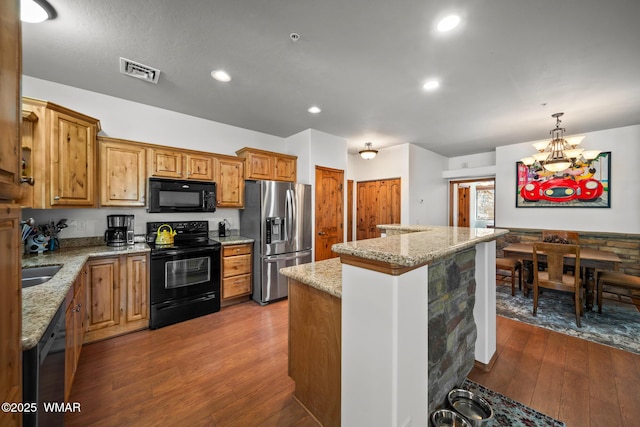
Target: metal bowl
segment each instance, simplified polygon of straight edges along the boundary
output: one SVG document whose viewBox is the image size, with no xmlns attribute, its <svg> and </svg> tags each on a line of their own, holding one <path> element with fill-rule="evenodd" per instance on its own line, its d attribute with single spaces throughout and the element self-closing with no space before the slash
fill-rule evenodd
<svg viewBox="0 0 640 427">
<path fill-rule="evenodd" d="M 435 410 L 431 415 L 431 421 L 434 427 L 472 427 L 470 423 L 463 417 L 457 413 L 451 410 L 445 409 Z"/>
<path fill-rule="evenodd" d="M 450 406 L 458 413 L 468 420 L 472 427 L 477 427 L 486 425 L 489 420 L 493 418 L 493 410 L 489 403 L 482 397 L 470 391 L 462 389 L 454 389 L 449 392 L 447 397 Z"/>
</svg>

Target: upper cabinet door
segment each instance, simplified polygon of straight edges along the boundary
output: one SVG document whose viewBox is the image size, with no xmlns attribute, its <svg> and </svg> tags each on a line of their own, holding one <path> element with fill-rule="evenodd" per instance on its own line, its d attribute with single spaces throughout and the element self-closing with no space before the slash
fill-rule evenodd
<svg viewBox="0 0 640 427">
<path fill-rule="evenodd" d="M 0 34 L 0 110 L 1 114 L 0 121 L 0 200 L 17 200 L 20 196 L 20 177 L 21 173 L 20 162 L 20 119 L 21 115 L 20 100 L 21 58 L 21 32 L 17 0 L 3 2 L 0 11 L 0 26 L 2 30 Z"/>
<path fill-rule="evenodd" d="M 187 178 L 195 180 L 214 181 L 214 158 L 211 156 L 188 154 L 187 157 Z"/>
<path fill-rule="evenodd" d="M 244 159 L 238 158 L 218 157 L 216 160 L 217 206 L 221 207 L 244 208 Z"/>
<path fill-rule="evenodd" d="M 185 157 L 185 152 L 169 150 L 162 149 L 149 149 L 150 160 L 149 164 L 150 168 L 150 176 L 181 179 L 185 177 L 184 171 Z"/>
<path fill-rule="evenodd" d="M 96 123 L 89 121 L 58 111 L 50 110 L 51 136 L 50 134 L 51 149 L 50 202 L 51 206 L 78 206 L 95 207 L 97 198 L 96 185 L 96 136 L 97 132 Z"/>
<path fill-rule="evenodd" d="M 146 203 L 146 148 L 131 141 L 120 140 L 100 137 L 99 141 L 100 177 L 100 206 L 107 206 L 145 207 Z"/>
<path fill-rule="evenodd" d="M 273 179 L 283 181 L 296 182 L 296 170 L 297 158 L 281 156 L 277 156 L 274 158 L 275 164 L 275 175 Z"/>
<path fill-rule="evenodd" d="M 247 158 L 247 179 L 265 180 L 269 180 L 273 179 L 273 156 L 255 152 L 249 152 Z"/>
</svg>

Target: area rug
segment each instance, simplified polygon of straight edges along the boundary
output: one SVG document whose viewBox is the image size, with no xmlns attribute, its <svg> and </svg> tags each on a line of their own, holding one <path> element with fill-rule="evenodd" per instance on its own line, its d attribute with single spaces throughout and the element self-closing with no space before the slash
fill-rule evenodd
<svg viewBox="0 0 640 427">
<path fill-rule="evenodd" d="M 489 389 L 466 378 L 461 388 L 463 388 L 477 394 L 485 399 L 492 406 L 494 413 L 494 417 L 485 425 L 488 427 L 500 426 L 511 427 L 562 427 L 566 424 L 543 414 L 523 404 L 513 400 L 499 393 Z"/>
<path fill-rule="evenodd" d="M 628 351 L 640 355 L 640 311 L 633 305 L 610 300 L 604 301 L 602 314 L 597 314 L 597 306 L 591 311 L 585 311 L 581 321 L 582 328 L 578 328 L 576 324 L 572 297 L 568 295 L 546 290 L 539 300 L 537 316 L 533 317 L 532 310 L 533 306 L 532 291 L 527 298 L 516 288 L 516 296 L 511 296 L 511 286 L 498 285 L 496 291 L 496 310 L 498 315 L 545 328 L 576 337 Z"/>
</svg>

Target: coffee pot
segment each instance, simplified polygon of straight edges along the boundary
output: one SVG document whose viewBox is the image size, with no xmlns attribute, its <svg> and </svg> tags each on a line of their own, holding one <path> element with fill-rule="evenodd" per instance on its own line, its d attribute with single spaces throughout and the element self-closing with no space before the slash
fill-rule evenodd
<svg viewBox="0 0 640 427">
<path fill-rule="evenodd" d="M 174 236 L 178 233 L 172 229 L 172 227 L 167 224 L 162 224 L 157 230 L 157 235 L 155 240 L 155 244 L 160 245 L 172 245 L 174 242 Z"/>
</svg>

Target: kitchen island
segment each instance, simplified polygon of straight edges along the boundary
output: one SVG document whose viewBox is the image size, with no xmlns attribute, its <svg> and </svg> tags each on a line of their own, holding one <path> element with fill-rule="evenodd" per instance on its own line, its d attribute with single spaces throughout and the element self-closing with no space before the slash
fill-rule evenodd
<svg viewBox="0 0 640 427">
<path fill-rule="evenodd" d="M 497 229 L 475 229 L 459 227 L 411 226 L 402 234 L 402 226 L 394 226 L 399 233 L 393 236 L 334 245 L 332 250 L 340 255 L 340 261 L 330 260 L 281 270 L 290 280 L 290 375 L 296 383 L 295 397 L 325 425 L 428 426 L 428 413 L 443 405 L 447 391 L 462 382 L 475 363 L 489 367 L 495 353 L 495 239 L 509 231 Z M 337 409 L 318 405 L 308 396 L 324 396 L 324 401 L 339 401 Z"/>
</svg>

